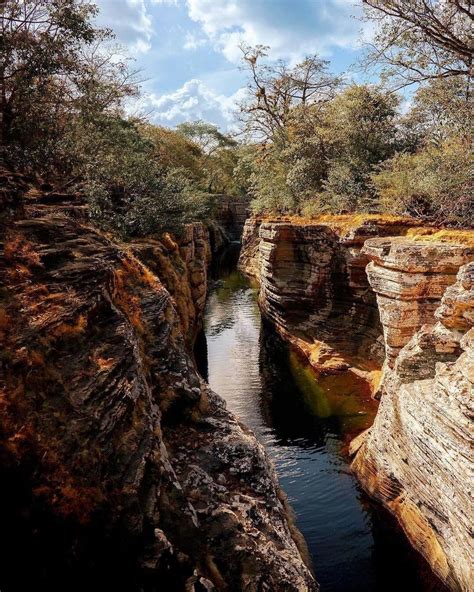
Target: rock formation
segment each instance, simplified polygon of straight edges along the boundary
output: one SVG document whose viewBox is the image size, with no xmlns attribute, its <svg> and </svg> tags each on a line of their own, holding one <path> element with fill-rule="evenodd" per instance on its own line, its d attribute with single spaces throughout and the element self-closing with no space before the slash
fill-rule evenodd
<svg viewBox="0 0 474 592">
<path fill-rule="evenodd" d="M 384 355 L 384 344 L 375 296 L 369 285 L 365 271 L 369 258 L 361 249 L 368 237 L 406 233 L 413 223 L 409 220 L 368 217 L 348 224 L 348 217 L 337 217 L 315 222 L 273 221 L 249 220 L 244 230 L 240 267 L 246 273 L 258 279 L 260 283 L 260 303 L 262 311 L 274 324 L 281 334 L 306 355 L 314 369 L 323 373 L 351 369 L 370 378 L 369 374 L 381 366 Z"/>
<path fill-rule="evenodd" d="M 179 316 L 183 333 L 190 346 L 201 325 L 202 316 L 206 302 L 207 274 L 211 253 L 209 233 L 202 223 L 188 224 L 178 238 L 167 234 L 159 240 L 147 239 L 136 241 L 132 244 L 132 250 L 139 260 L 147 266 L 149 270 L 159 278 L 171 296 L 173 304 Z"/>
<path fill-rule="evenodd" d="M 90 226 L 46 208 L 36 208 L 35 217 L 20 214 L 2 230 L 2 290 L 0 306 L 0 332 L 2 337 L 0 447 L 3 498 L 11 501 L 1 505 L 3 578 L 16 590 L 28 588 L 28 572 L 51 589 L 88 588 L 99 572 L 107 575 L 107 586 L 116 581 L 123 586 L 131 572 L 133 584 L 126 589 L 258 591 L 314 591 L 318 587 L 302 558 L 286 504 L 267 456 L 255 437 L 226 410 L 223 401 L 202 382 L 187 351 L 203 308 L 208 247 L 203 227 L 188 228 L 182 240 L 141 241 L 124 248 Z M 51 541 L 58 545 L 58 552 L 48 555 Z M 17 569 L 21 560 L 29 569 Z"/>
<path fill-rule="evenodd" d="M 472 233 L 438 232 L 434 229 L 414 229 L 410 221 L 357 220 L 337 217 L 313 222 L 294 220 L 252 220 L 246 224 L 240 268 L 260 281 L 260 306 L 282 336 L 305 354 L 320 374 L 348 369 L 360 374 L 370 362 L 385 366 L 380 387 L 381 403 L 373 426 L 353 441 L 350 451 L 357 453 L 352 467 L 364 488 L 395 515 L 415 548 L 422 554 L 442 581 L 452 590 L 467 592 L 472 589 L 472 546 L 471 529 L 472 501 L 469 485 L 472 476 L 474 352 L 474 254 Z"/>
<path fill-rule="evenodd" d="M 373 254 L 375 262 L 369 265 L 369 278 L 377 292 L 387 343 L 387 366 L 383 382 L 383 394 L 374 425 L 357 443 L 361 446 L 352 466 L 365 489 L 394 513 L 414 546 L 427 560 L 437 575 L 453 590 L 472 590 L 472 501 L 469 486 L 472 477 L 474 365 L 474 262 L 460 268 L 456 277 L 452 274 L 457 264 L 473 257 L 473 251 L 466 247 L 449 245 L 411 242 L 395 239 L 391 241 L 370 240 L 365 251 Z M 446 289 L 440 303 L 440 294 L 449 283 L 453 284 Z"/>
<path fill-rule="evenodd" d="M 370 260 L 366 270 L 371 287 L 376 295 L 380 317 L 384 332 L 386 362 L 391 368 L 401 349 L 421 326 L 432 321 L 436 310 L 447 287 L 455 282 L 456 274 L 461 266 L 474 258 L 474 250 L 467 245 L 417 240 L 410 240 L 399 236 L 399 238 L 378 238 L 367 240 L 362 251 Z"/>
</svg>

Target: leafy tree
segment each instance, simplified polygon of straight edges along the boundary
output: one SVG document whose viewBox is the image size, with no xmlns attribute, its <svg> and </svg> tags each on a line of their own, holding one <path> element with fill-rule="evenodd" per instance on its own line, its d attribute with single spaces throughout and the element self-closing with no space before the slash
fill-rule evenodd
<svg viewBox="0 0 474 592">
<path fill-rule="evenodd" d="M 474 223 L 474 184 L 472 148 L 458 138 L 452 138 L 438 145 L 430 144 L 413 154 L 399 153 L 382 165 L 381 170 L 373 175 L 372 179 L 380 197 L 380 202 L 382 210 L 400 214 L 406 214 L 436 223 L 472 227 Z"/>
<path fill-rule="evenodd" d="M 328 62 L 320 59 L 317 55 L 308 56 L 300 63 L 293 67 L 282 61 L 270 63 L 264 59 L 268 56 L 268 47 L 259 45 L 255 47 L 242 45 L 243 64 L 249 75 L 249 80 L 247 88 L 247 96 L 240 106 L 240 119 L 247 134 L 262 141 L 276 141 L 278 135 L 284 135 L 288 119 L 293 108 L 299 105 L 323 104 L 332 98 L 340 82 L 339 78 L 335 77 L 327 71 Z"/>
<path fill-rule="evenodd" d="M 367 18 L 378 24 L 376 35 L 369 56 L 369 63 L 383 66 L 387 75 L 394 78 L 398 87 L 433 79 L 463 76 L 469 85 L 472 76 L 474 49 L 472 38 L 474 11 L 471 0 L 363 0 Z"/>
<path fill-rule="evenodd" d="M 235 147 L 237 146 L 237 142 L 228 135 L 224 134 L 215 125 L 200 120 L 178 124 L 176 131 L 196 144 L 200 149 L 202 154 L 201 163 L 202 170 L 204 171 L 206 180 L 204 189 L 210 193 L 233 193 L 232 180 L 232 174 L 233 168 L 236 163 Z"/>
<path fill-rule="evenodd" d="M 419 87 L 414 97 L 412 107 L 407 115 L 401 122 L 403 132 L 408 135 L 416 135 L 417 145 L 422 145 L 428 142 L 437 143 L 442 143 L 454 134 L 467 141 L 472 139 L 474 116 L 474 106 L 473 97 L 465 95 L 465 87 L 466 81 L 461 77 L 445 79 L 434 79 Z"/>
<path fill-rule="evenodd" d="M 292 211 L 299 213 L 308 212 L 308 202 L 312 210 L 337 212 L 376 208 L 376 197 L 369 177 L 376 165 L 394 154 L 397 143 L 396 111 L 397 98 L 380 88 L 360 85 L 351 85 L 322 107 L 318 105 L 298 106 L 290 114 L 286 128 L 287 140 L 283 146 L 276 141 L 266 151 L 266 156 L 252 177 L 252 190 L 257 199 L 253 207 L 263 210 Z M 279 195 L 282 207 L 277 204 Z"/>
<path fill-rule="evenodd" d="M 215 125 L 199 120 L 189 122 L 180 123 L 176 128 L 178 132 L 192 141 L 197 144 L 203 153 L 210 156 L 217 150 L 221 148 L 232 147 L 236 145 L 236 141 L 224 134 Z"/>
<path fill-rule="evenodd" d="M 116 116 L 102 115 L 99 121 L 89 121 L 79 128 L 74 138 L 77 153 L 81 155 L 83 173 L 80 184 L 89 202 L 92 216 L 102 227 L 119 233 L 124 237 L 142 236 L 158 234 L 164 230 L 178 231 L 183 224 L 203 218 L 207 214 L 209 206 L 207 195 L 197 189 L 183 168 L 165 168 L 156 156 L 156 146 L 147 138 L 140 134 L 139 125 Z"/>
<path fill-rule="evenodd" d="M 41 0 L 7 0 L 2 3 L 1 36 L 2 63 L 0 68 L 1 102 L 0 111 L 2 156 L 15 164 L 25 165 L 34 161 L 36 166 L 49 164 L 53 158 L 54 143 L 60 139 L 62 131 L 78 108 L 87 83 L 97 79 L 90 67 L 93 61 L 87 61 L 83 53 L 84 47 L 91 47 L 111 36 L 108 31 L 96 29 L 90 22 L 98 10 L 91 4 L 74 0 L 59 0 L 52 2 Z"/>
</svg>

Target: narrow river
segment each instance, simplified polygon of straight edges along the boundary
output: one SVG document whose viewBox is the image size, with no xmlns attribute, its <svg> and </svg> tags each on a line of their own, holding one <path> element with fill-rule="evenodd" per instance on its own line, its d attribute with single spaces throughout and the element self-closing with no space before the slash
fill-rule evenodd
<svg viewBox="0 0 474 592">
<path fill-rule="evenodd" d="M 198 341 L 196 352 L 199 369 L 212 388 L 226 400 L 228 406 L 262 441 L 275 464 L 281 484 L 294 510 L 298 526 L 306 540 L 322 592 L 347 592 L 434 591 L 440 590 L 430 579 L 422 563 L 393 524 L 390 517 L 373 506 L 359 488 L 350 471 L 345 451 L 348 440 L 372 422 L 376 408 L 370 397 L 352 385 L 335 382 L 332 387 L 318 385 L 312 373 L 262 322 L 256 299 L 256 291 L 236 269 L 238 250 L 237 245 L 220 262 L 215 283 L 210 292 L 204 322 L 204 332 Z"/>
</svg>

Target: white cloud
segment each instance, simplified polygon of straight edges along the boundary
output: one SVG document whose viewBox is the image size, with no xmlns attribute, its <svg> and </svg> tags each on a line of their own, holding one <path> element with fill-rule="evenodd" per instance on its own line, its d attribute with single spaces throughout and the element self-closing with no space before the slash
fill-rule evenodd
<svg viewBox="0 0 474 592">
<path fill-rule="evenodd" d="M 326 56 L 335 48 L 357 48 L 361 22 L 352 17 L 360 14 L 360 0 L 274 0 L 270 2 L 263 0 L 187 0 L 188 13 L 191 19 L 201 24 L 202 29 L 220 51 L 231 61 L 235 62 L 240 59 L 239 43 L 244 42 L 251 45 L 261 44 L 271 46 L 273 57 L 295 60 L 314 51 Z"/>
<path fill-rule="evenodd" d="M 141 109 L 150 113 L 150 117 L 155 123 L 170 126 L 175 125 L 181 122 L 200 119 L 214 123 L 223 128 L 228 129 L 232 126 L 236 104 L 242 96 L 244 89 L 240 89 L 229 96 L 217 93 L 198 79 L 192 79 L 184 83 L 182 87 L 170 93 L 159 95 L 152 93 L 145 94 L 142 100 Z"/>
<path fill-rule="evenodd" d="M 151 49 L 152 39 L 154 35 L 151 16 L 150 17 L 145 0 L 95 0 L 100 10 L 98 21 L 99 25 L 112 29 L 116 36 L 117 41 L 126 46 L 130 53 L 135 54 L 146 53 Z"/>
<path fill-rule="evenodd" d="M 208 40 L 204 37 L 200 37 L 193 33 L 188 32 L 185 38 L 185 42 L 183 48 L 187 50 L 194 50 L 206 44 Z"/>
</svg>

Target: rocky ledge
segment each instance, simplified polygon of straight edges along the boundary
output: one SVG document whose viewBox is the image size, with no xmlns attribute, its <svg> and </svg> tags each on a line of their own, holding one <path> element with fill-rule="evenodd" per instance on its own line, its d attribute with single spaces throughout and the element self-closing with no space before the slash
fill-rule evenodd
<svg viewBox="0 0 474 592">
<path fill-rule="evenodd" d="M 362 248 L 368 238 L 406 233 L 413 225 L 413 221 L 396 218 L 383 219 L 372 216 L 356 218 L 340 216 L 309 222 L 252 219 L 247 222 L 244 232 L 240 269 L 260 282 L 259 302 L 264 315 L 269 318 L 279 332 L 307 357 L 314 369 L 321 374 L 348 371 L 364 378 L 371 387 L 376 385 L 379 371 L 384 359 L 384 340 L 375 295 L 369 284 L 365 268 L 370 259 Z"/>
<path fill-rule="evenodd" d="M 435 572 L 451 590 L 472 590 L 472 500 L 469 487 L 472 471 L 474 390 L 474 250 L 465 246 L 394 239 L 369 241 L 365 251 L 375 259 L 368 267 L 369 279 L 377 293 L 387 344 L 387 359 L 382 386 L 383 394 L 374 425 L 353 443 L 353 452 L 360 446 L 353 464 L 354 471 L 368 493 L 384 504 L 397 518 L 413 545 L 427 560 Z"/>
<path fill-rule="evenodd" d="M 456 282 L 447 289 L 433 317 L 412 336 L 401 350 L 384 380 L 384 392 L 374 425 L 359 441 L 361 447 L 354 460 L 353 467 L 364 488 L 394 513 L 413 545 L 428 561 L 437 575 L 453 590 L 471 591 L 472 577 L 472 495 L 469 487 L 472 471 L 473 430 L 474 348 L 474 262 L 459 269 Z"/>
<path fill-rule="evenodd" d="M 289 220 L 250 220 L 246 227 L 240 264 L 243 271 L 260 280 L 260 309 L 283 336 L 305 354 L 323 379 L 324 373 L 348 370 L 370 379 L 370 364 L 384 368 L 377 391 L 382 399 L 373 426 L 352 441 L 351 452 L 356 455 L 352 467 L 366 491 L 395 515 L 415 548 L 423 555 L 439 578 L 452 590 L 466 592 L 472 589 L 472 499 L 469 485 L 472 476 L 474 365 L 474 263 L 473 233 L 414 227 L 411 221 L 336 218 L 308 222 Z"/>
<path fill-rule="evenodd" d="M 81 589 L 95 587 L 106 576 L 106 588 L 116 584 L 129 590 L 313 591 L 318 589 L 297 545 L 298 534 L 292 526 L 287 505 L 267 456 L 255 437 L 226 410 L 223 401 L 202 382 L 196 372 L 183 331 L 193 334 L 203 303 L 203 281 L 208 253 L 201 230 L 195 229 L 179 244 L 172 239 L 121 247 L 91 227 L 68 216 L 50 214 L 46 208 L 33 218 L 15 219 L 3 233 L 2 286 L 0 309 L 0 330 L 2 338 L 0 416 L 0 452 L 3 502 L 0 506 L 1 529 L 2 587 L 15 590 L 28 589 L 28 572 L 51 589 Z"/>
</svg>

